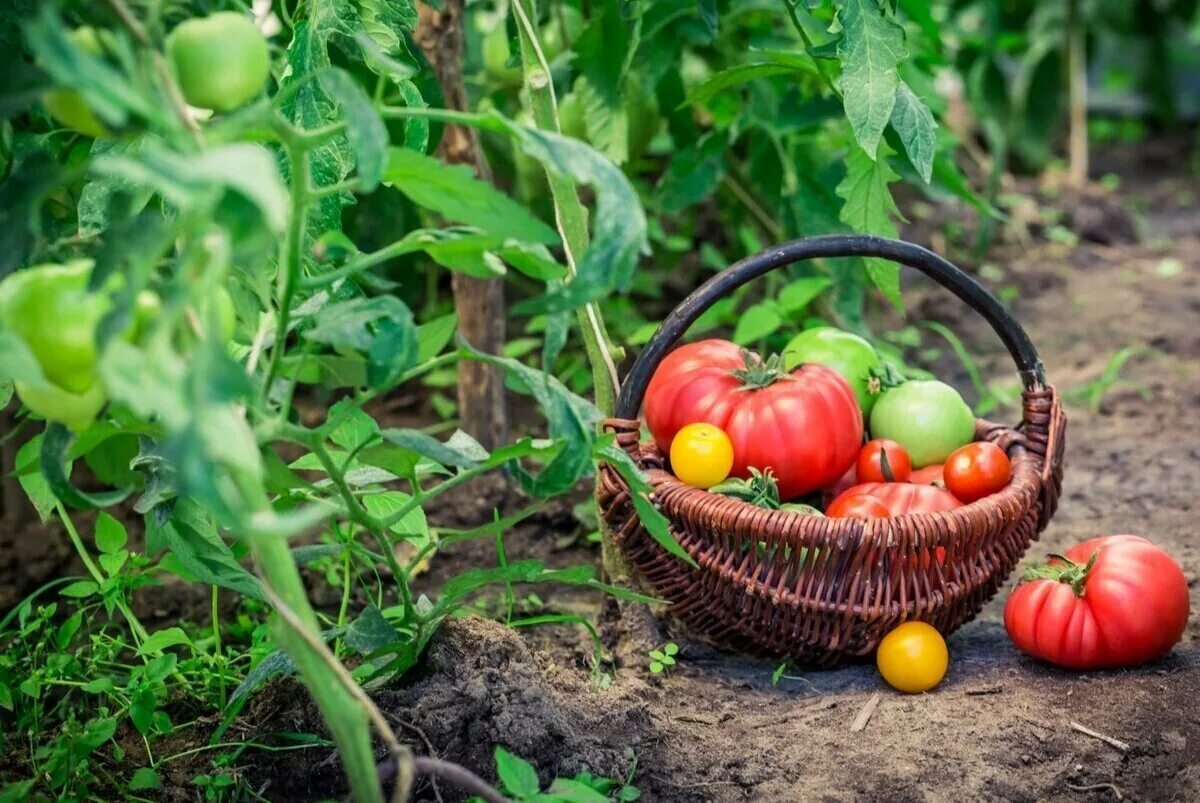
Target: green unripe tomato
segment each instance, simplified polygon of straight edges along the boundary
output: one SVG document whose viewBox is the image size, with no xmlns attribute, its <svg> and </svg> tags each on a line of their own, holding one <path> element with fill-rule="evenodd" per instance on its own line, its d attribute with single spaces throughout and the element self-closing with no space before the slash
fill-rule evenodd
<svg viewBox="0 0 1200 803">
<path fill-rule="evenodd" d="M 195 298 L 189 305 L 190 312 L 196 322 L 204 331 L 207 338 L 223 345 L 228 344 L 233 338 L 236 330 L 237 320 L 235 303 L 227 288 L 222 284 L 216 287 L 209 296 Z M 178 336 L 176 344 L 180 349 L 186 351 L 195 339 L 195 331 L 189 324 Z M 207 329 L 213 327 L 211 332 Z"/>
<path fill-rule="evenodd" d="M 508 36 L 506 26 L 502 21 L 486 35 L 483 41 L 483 58 L 485 70 L 489 77 L 502 86 L 518 86 L 522 80 L 522 70 L 517 66 L 506 66 L 510 53 Z"/>
<path fill-rule="evenodd" d="M 250 18 L 235 12 L 219 12 L 206 17 L 187 20 L 175 28 L 168 37 L 166 47 L 182 92 L 188 104 L 222 113 L 232 111 L 246 104 L 261 92 L 269 76 L 270 56 L 266 40 Z"/>
<path fill-rule="evenodd" d="M 900 443 L 907 451 L 915 468 L 941 463 L 953 452 L 974 439 L 975 419 L 973 413 L 956 390 L 948 385 L 937 380 L 920 380 L 907 382 L 883 393 L 876 403 L 870 417 L 870 432 L 872 437 L 889 439 Z"/>
<path fill-rule="evenodd" d="M 543 53 L 548 63 L 552 62 L 562 53 L 564 49 L 575 41 L 583 31 L 584 21 L 581 12 L 572 6 L 560 5 L 552 9 L 545 25 L 540 29 L 540 42 Z"/>
<path fill-rule="evenodd" d="M 866 422 L 879 395 L 871 392 L 872 372 L 882 371 L 882 364 L 875 350 L 869 342 L 859 336 L 831 327 L 822 326 L 801 332 L 788 343 L 783 352 L 784 366 L 789 371 L 803 363 L 813 363 L 825 366 L 837 372 L 850 386 L 855 393 Z"/>
<path fill-rule="evenodd" d="M 92 266 L 91 260 L 77 260 L 64 265 L 40 265 L 16 272 L 0 283 L 0 323 L 22 339 L 37 359 L 48 381 L 71 393 L 84 393 L 96 382 L 96 326 L 112 305 L 107 295 L 86 292 Z"/>
<path fill-rule="evenodd" d="M 65 126 L 89 137 L 96 138 L 108 136 L 109 132 L 87 105 L 82 95 L 77 89 L 52 89 L 44 94 L 42 100 L 43 105 L 53 119 Z M 83 26 L 71 32 L 70 38 L 77 47 L 92 55 L 102 55 L 103 50 L 96 30 L 89 26 Z"/>
<path fill-rule="evenodd" d="M 61 423 L 74 431 L 81 431 L 87 428 L 95 419 L 108 400 L 103 384 L 97 381 L 82 393 L 74 393 L 54 385 L 47 385 L 41 388 L 36 388 L 22 382 L 14 382 L 14 388 L 22 403 L 31 411 L 50 421 Z"/>
</svg>

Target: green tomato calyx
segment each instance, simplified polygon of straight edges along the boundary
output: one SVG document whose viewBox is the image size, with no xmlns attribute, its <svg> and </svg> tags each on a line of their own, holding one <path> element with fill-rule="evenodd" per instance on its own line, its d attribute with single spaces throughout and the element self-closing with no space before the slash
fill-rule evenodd
<svg viewBox="0 0 1200 803">
<path fill-rule="evenodd" d="M 1050 562 L 1027 569 L 1022 577 L 1022 583 L 1040 579 L 1045 579 L 1068 584 L 1072 589 L 1076 597 L 1081 598 L 1085 596 L 1086 581 L 1098 558 L 1099 550 L 1095 550 L 1086 564 L 1079 563 L 1061 554 L 1053 553 L 1049 554 Z"/>
<path fill-rule="evenodd" d="M 908 380 L 891 364 L 887 363 L 881 368 L 871 368 L 868 373 L 867 386 L 867 393 L 873 396 L 881 394 L 886 391 L 900 386 Z"/>
<path fill-rule="evenodd" d="M 710 488 L 710 492 L 735 498 L 759 507 L 771 510 L 781 509 L 781 501 L 778 485 L 770 468 L 763 472 L 753 467 L 749 469 L 751 478 L 730 478 Z"/>
<path fill-rule="evenodd" d="M 785 370 L 783 361 L 780 355 L 771 355 L 765 361 L 749 350 L 743 349 L 740 353 L 744 363 L 744 367 L 730 372 L 743 383 L 743 389 L 754 390 L 766 388 L 778 381 L 792 378 L 791 374 Z"/>
</svg>

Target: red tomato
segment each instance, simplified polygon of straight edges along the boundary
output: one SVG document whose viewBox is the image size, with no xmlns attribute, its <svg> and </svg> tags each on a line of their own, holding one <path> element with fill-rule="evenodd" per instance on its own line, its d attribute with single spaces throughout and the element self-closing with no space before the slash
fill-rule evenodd
<svg viewBox="0 0 1200 803">
<path fill-rule="evenodd" d="M 748 477 L 750 467 L 773 471 L 784 501 L 832 483 L 854 462 L 862 441 L 863 427 L 861 412 L 852 389 L 834 370 L 808 363 L 789 373 L 779 368 L 775 359 L 764 362 L 729 341 L 707 340 L 679 347 L 662 361 L 649 384 L 644 405 L 647 425 L 660 449 L 668 454 L 673 437 L 685 424 L 707 422 L 727 432 L 734 446 L 734 465 L 730 476 Z"/>
<path fill-rule="evenodd" d="M 945 486 L 943 474 L 943 464 L 936 464 L 913 471 L 910 476 L 909 481 L 914 484 L 925 485 L 936 485 L 941 487 Z"/>
<path fill-rule="evenodd" d="M 1026 653 L 1060 666 L 1082 670 L 1134 665 L 1165 655 L 1181 639 L 1189 614 L 1189 597 L 1186 579 L 1178 564 L 1166 553 L 1138 535 L 1115 535 L 1091 539 L 1074 547 L 1047 564 L 1028 570 L 1024 580 L 1010 595 L 1004 611 L 1005 626 L 1015 645 Z"/>
<path fill-rule="evenodd" d="M 843 495 L 829 505 L 826 511 L 826 516 L 830 518 L 857 518 L 861 519 L 878 518 L 886 518 L 891 515 L 887 506 L 879 500 L 870 496 L 847 496 Z"/>
<path fill-rule="evenodd" d="M 966 445 L 953 452 L 944 463 L 944 481 L 946 488 L 964 503 L 969 503 L 1000 491 L 1008 484 L 1011 477 L 1011 464 L 1005 452 L 994 443 L 981 441 Z"/>
<path fill-rule="evenodd" d="M 897 516 L 912 513 L 925 513 L 949 510 L 960 507 L 962 503 L 946 490 L 938 487 L 905 483 L 865 483 L 853 487 L 843 493 L 831 503 L 828 509 L 831 510 L 851 498 L 867 496 L 875 498 L 886 506 L 891 516 Z"/>
<path fill-rule="evenodd" d="M 856 476 L 860 482 L 907 482 L 912 472 L 912 465 L 908 454 L 904 447 L 895 441 L 884 439 L 876 439 L 867 443 L 860 452 L 856 466 Z"/>
</svg>

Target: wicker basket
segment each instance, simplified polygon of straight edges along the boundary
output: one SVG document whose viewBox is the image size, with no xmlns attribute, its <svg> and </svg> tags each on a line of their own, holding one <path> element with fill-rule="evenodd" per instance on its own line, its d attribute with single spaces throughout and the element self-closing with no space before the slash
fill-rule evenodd
<svg viewBox="0 0 1200 803">
<path fill-rule="evenodd" d="M 626 482 L 609 465 L 601 468 L 597 484 L 598 507 L 616 542 L 648 590 L 671 603 L 670 611 L 692 632 L 717 646 L 743 652 L 787 656 L 808 664 L 831 665 L 870 655 L 887 632 L 906 619 L 926 620 L 946 635 L 972 618 L 993 595 L 1052 516 L 1061 486 L 1065 420 L 1055 389 L 1045 383 L 1042 364 L 1028 336 L 997 299 L 954 265 L 921 247 L 900 241 L 860 235 L 837 235 L 793 241 L 741 261 L 707 281 L 670 314 L 636 360 L 623 385 L 615 416 L 604 423 L 623 449 L 645 470 L 653 487 L 652 500 L 671 522 L 673 534 L 697 565 L 693 567 L 666 552 L 639 523 Z M 1014 428 L 978 420 L 975 439 L 996 442 L 1012 460 L 1013 478 L 1006 490 L 952 511 L 867 520 L 826 518 L 764 509 L 682 484 L 670 472 L 655 445 L 640 442 L 639 410 L 653 371 L 691 324 L 718 299 L 763 273 L 801 260 L 852 256 L 888 259 L 923 271 L 976 310 L 990 323 L 1015 359 L 1023 385 L 1023 421 Z"/>
</svg>

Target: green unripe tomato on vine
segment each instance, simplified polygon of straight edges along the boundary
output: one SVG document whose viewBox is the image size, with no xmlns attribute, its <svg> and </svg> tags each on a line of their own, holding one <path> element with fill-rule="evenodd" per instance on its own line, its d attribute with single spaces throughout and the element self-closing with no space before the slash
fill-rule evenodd
<svg viewBox="0 0 1200 803">
<path fill-rule="evenodd" d="M 166 47 L 182 92 L 188 104 L 222 113 L 233 111 L 251 101 L 262 91 L 270 73 L 270 54 L 266 40 L 250 18 L 235 12 L 219 12 L 206 17 L 187 20 L 175 28 L 168 37 Z"/>
<path fill-rule="evenodd" d="M 61 88 L 47 91 L 42 98 L 43 105 L 52 118 L 63 125 L 89 137 L 96 138 L 108 136 L 109 132 L 87 105 L 82 94 L 78 90 Z M 89 26 L 83 26 L 71 32 L 70 39 L 80 49 L 92 55 L 101 56 L 103 51 L 97 31 Z"/>
<path fill-rule="evenodd" d="M 78 260 L 62 265 L 40 265 L 16 272 L 0 283 L 0 326 L 19 337 L 39 364 L 46 383 L 42 387 L 19 381 L 15 383 L 17 393 L 28 408 L 50 420 L 58 421 L 77 429 L 85 428 L 104 405 L 106 396 L 96 370 L 97 352 L 95 338 L 96 328 L 111 306 L 111 300 L 105 292 L 89 292 L 87 288 L 92 268 L 91 260 Z"/>
<path fill-rule="evenodd" d="M 502 86 L 516 86 L 520 84 L 522 79 L 522 71 L 520 67 L 507 65 L 510 53 L 508 36 L 506 26 L 501 22 L 486 35 L 483 41 L 483 60 L 486 73 L 494 82 Z"/>
</svg>

